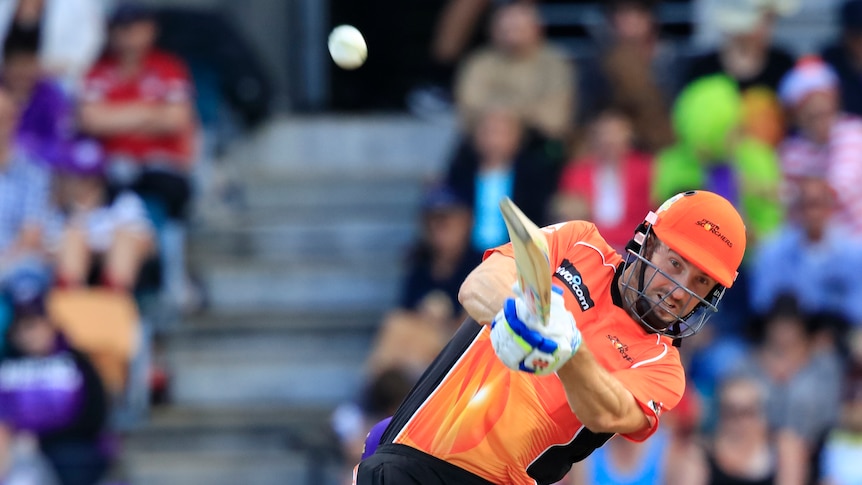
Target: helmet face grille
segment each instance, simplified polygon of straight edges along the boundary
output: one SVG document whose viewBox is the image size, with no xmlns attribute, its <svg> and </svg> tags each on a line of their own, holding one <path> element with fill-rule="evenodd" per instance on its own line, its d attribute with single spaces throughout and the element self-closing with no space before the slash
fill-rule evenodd
<svg viewBox="0 0 862 485">
<path fill-rule="evenodd" d="M 674 338 L 684 338 L 696 334 L 711 316 L 718 311 L 717 306 L 726 289 L 719 284 L 704 298 L 688 288 L 650 261 L 646 252 L 651 239 L 656 240 L 648 228 L 645 242 L 636 252 L 629 247 L 626 256 L 625 265 L 628 270 L 621 278 L 622 296 L 624 304 L 631 317 L 645 327 L 648 331 Z M 644 289 L 649 288 L 657 277 L 670 282 L 669 291 L 665 291 L 665 296 L 658 300 L 646 294 Z M 676 292 L 678 288 L 684 291 L 686 295 L 681 304 L 673 305 L 668 302 L 670 295 Z M 697 302 L 693 309 L 684 315 L 674 310 L 673 306 L 688 308 L 693 300 Z"/>
</svg>

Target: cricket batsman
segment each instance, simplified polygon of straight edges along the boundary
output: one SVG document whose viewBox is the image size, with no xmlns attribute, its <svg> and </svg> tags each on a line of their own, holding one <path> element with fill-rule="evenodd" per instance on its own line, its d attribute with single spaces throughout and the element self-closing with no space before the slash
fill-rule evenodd
<svg viewBox="0 0 862 485">
<path fill-rule="evenodd" d="M 465 279 L 458 297 L 470 316 L 413 388 L 378 439 L 369 439 L 366 457 L 355 469 L 355 482 L 360 485 L 425 485 L 552 484 L 563 478 L 573 464 L 583 459 L 617 433 L 632 441 L 644 441 L 658 429 L 661 414 L 679 403 L 686 382 L 677 347 L 681 340 L 696 333 L 716 310 L 725 290 L 733 284 L 746 247 L 746 230 L 740 215 L 726 199 L 708 191 L 689 191 L 670 198 L 638 226 L 624 256 L 614 252 L 590 222 L 572 221 L 543 228 L 548 243 L 554 288 L 547 325 L 530 313 L 515 283 L 517 276 L 511 243 L 486 251 L 484 261 Z"/>
</svg>

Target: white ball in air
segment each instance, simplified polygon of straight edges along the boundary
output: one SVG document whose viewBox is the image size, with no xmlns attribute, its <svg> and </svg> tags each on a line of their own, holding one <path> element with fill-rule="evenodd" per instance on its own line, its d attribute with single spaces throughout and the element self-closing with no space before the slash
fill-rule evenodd
<svg viewBox="0 0 862 485">
<path fill-rule="evenodd" d="M 328 40 L 328 48 L 334 62 L 341 68 L 351 70 L 360 67 L 365 61 L 367 57 L 367 46 L 363 37 L 359 30 L 350 25 L 341 25 L 334 28 L 330 34 Z"/>
</svg>

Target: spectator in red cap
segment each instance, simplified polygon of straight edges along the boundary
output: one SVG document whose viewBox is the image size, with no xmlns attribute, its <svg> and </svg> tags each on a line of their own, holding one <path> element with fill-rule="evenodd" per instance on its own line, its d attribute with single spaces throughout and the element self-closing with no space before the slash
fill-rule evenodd
<svg viewBox="0 0 862 485">
<path fill-rule="evenodd" d="M 818 57 L 807 57 L 800 60 L 794 68 L 783 78 L 779 88 L 780 99 L 792 116 L 795 126 L 795 133 L 781 144 L 779 151 L 783 171 L 789 183 L 788 190 L 794 190 L 795 179 L 805 176 L 825 178 L 837 195 L 838 209 L 837 217 L 840 223 L 845 224 L 855 237 L 862 236 L 862 148 L 862 120 L 842 112 L 839 103 L 839 80 L 833 69 Z"/>
</svg>

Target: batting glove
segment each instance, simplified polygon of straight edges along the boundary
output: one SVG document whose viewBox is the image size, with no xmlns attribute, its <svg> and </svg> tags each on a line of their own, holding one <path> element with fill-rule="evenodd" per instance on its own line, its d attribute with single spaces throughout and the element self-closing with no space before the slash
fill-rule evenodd
<svg viewBox="0 0 862 485">
<path fill-rule="evenodd" d="M 582 339 L 573 316 L 565 307 L 561 288 L 553 286 L 548 324 L 544 326 L 537 316 L 531 314 L 520 292 L 516 290 L 517 297 L 507 299 L 502 309 L 497 315 L 492 323 L 491 336 L 492 345 L 498 358 L 509 368 L 539 375 L 546 375 L 554 373 L 575 354 L 581 344 Z"/>
</svg>

